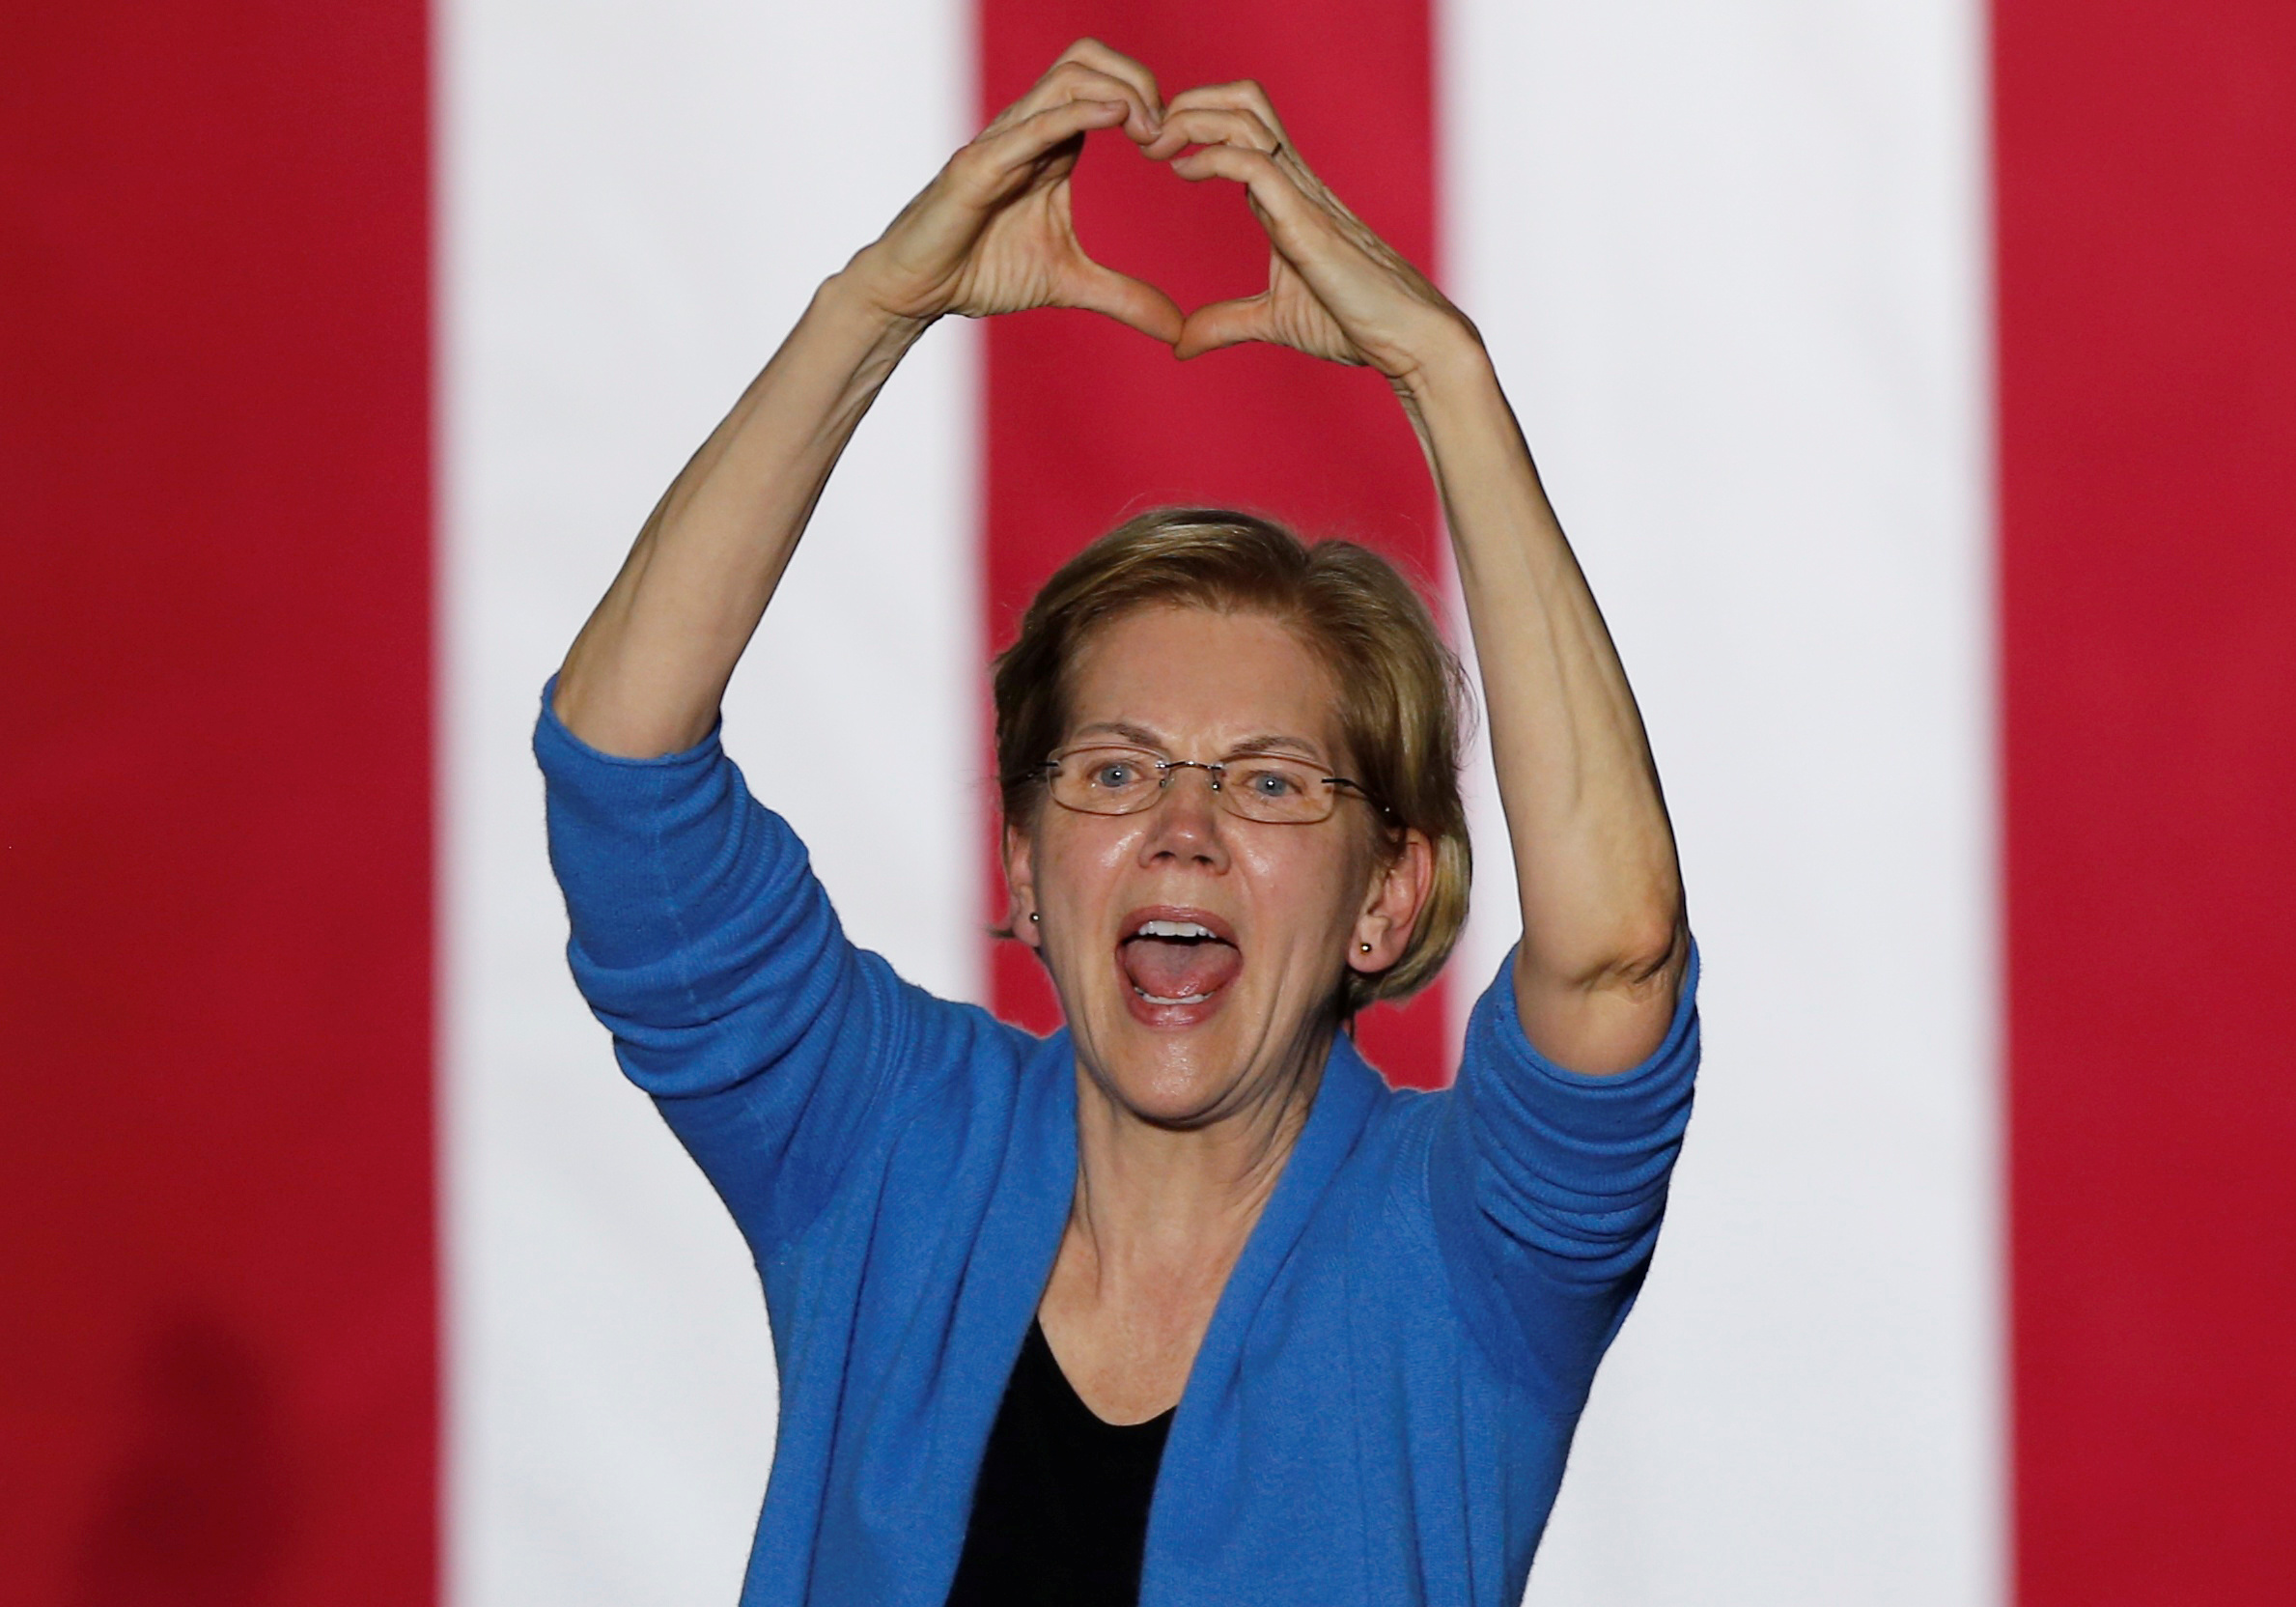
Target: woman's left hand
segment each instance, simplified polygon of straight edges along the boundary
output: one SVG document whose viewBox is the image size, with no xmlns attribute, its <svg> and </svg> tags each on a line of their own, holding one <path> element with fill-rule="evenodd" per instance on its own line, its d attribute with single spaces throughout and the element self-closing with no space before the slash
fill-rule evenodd
<svg viewBox="0 0 2296 1607">
<path fill-rule="evenodd" d="M 1159 135 L 1143 149 L 1186 180 L 1226 179 L 1241 183 L 1273 245 L 1269 289 L 1258 295 L 1205 304 L 1188 315 L 1174 351 L 1183 359 L 1223 347 L 1256 341 L 1284 345 L 1327 360 L 1370 366 L 1399 384 L 1409 380 L 1442 348 L 1476 338 L 1471 324 L 1428 279 L 1361 222 L 1302 162 L 1260 85 L 1248 80 L 1189 90 L 1169 101 Z"/>
</svg>

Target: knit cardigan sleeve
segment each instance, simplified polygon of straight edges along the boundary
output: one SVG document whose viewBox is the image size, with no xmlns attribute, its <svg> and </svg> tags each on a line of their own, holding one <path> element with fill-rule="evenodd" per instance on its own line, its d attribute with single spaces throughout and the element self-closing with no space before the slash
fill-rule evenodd
<svg viewBox="0 0 2296 1607">
<path fill-rule="evenodd" d="M 1690 1115 L 1700 1044 L 1694 1001 L 1699 964 L 1694 949 L 1665 1041 L 1640 1065 L 1610 1077 L 1577 1074 L 1546 1058 L 1527 1039 L 1516 1012 L 1511 954 L 1471 1013 L 1458 1084 L 1443 1099 L 1428 1153 L 1427 1184 L 1439 1240 L 1465 1320 L 1499 1367 L 1541 1395 L 1554 1411 L 1575 1413 L 1583 1401 L 1595 1369 L 1643 1282 L 1665 1211 L 1669 1178 Z"/>
<path fill-rule="evenodd" d="M 549 854 L 570 916 L 569 961 L 580 993 L 612 1035 L 620 1067 L 656 1104 L 724 1198 L 757 1254 L 764 1255 L 806 1227 L 828 1198 L 843 1168 L 923 1081 L 965 1060 L 969 1039 L 997 1029 L 982 1015 L 902 982 L 884 960 L 851 944 L 791 827 L 755 801 L 714 731 L 690 750 L 637 762 L 591 749 L 555 718 L 546 688 L 533 746 L 545 777 Z"/>
</svg>

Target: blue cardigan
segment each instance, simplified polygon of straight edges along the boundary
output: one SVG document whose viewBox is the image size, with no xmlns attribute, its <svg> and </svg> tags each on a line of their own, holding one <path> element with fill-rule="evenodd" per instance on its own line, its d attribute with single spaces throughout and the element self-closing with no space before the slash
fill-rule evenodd
<svg viewBox="0 0 2296 1607">
<path fill-rule="evenodd" d="M 904 983 L 883 960 L 850 944 L 790 828 L 755 802 L 715 738 L 658 761 L 622 761 L 587 748 L 549 714 L 546 694 L 535 747 L 546 782 L 550 851 L 571 916 L 570 963 L 619 1057 L 717 1189 L 750 1246 L 763 1279 L 780 1381 L 777 1443 L 742 1603 L 939 1607 L 958 1563 L 976 1469 L 1068 1219 L 1077 1168 L 1074 1055 L 1065 1031 L 1044 1040 Z M 1697 1049 L 1694 968 L 1667 1038 L 1646 1064 L 1613 1078 L 1580 1077 L 1542 1058 L 1523 1035 L 1503 972 L 1474 1008 L 1457 1085 L 1442 1094 L 1391 1093 L 1344 1037 L 1334 1043 L 1309 1120 L 1218 1304 L 1171 1427 L 1153 1499 L 1140 1596 L 1142 1604 L 1517 1604 L 1595 1370 L 1647 1267 L 1691 1101 Z"/>
</svg>

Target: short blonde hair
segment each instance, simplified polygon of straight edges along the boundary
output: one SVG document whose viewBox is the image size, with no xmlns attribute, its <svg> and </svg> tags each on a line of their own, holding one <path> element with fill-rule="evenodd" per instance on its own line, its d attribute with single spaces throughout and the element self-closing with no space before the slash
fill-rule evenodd
<svg viewBox="0 0 2296 1607">
<path fill-rule="evenodd" d="M 1423 599 L 1385 557 L 1350 541 L 1307 543 L 1273 521 L 1222 508 L 1166 508 L 1140 515 L 1104 536 L 1068 561 L 1040 590 L 1022 620 L 1018 638 L 993 663 L 996 753 L 1005 820 L 1031 827 L 1044 801 L 1042 761 L 1065 739 L 1070 719 L 1066 678 L 1079 649 L 1095 631 L 1131 610 L 1162 604 L 1266 615 L 1289 626 L 1327 665 L 1338 690 L 1338 719 L 1356 775 L 1384 814 L 1384 841 L 1394 845 L 1405 827 L 1421 831 L 1434 848 L 1433 883 L 1403 956 L 1384 973 L 1348 973 L 1341 1008 L 1349 1016 L 1376 1001 L 1405 999 L 1437 975 L 1459 936 L 1468 909 L 1472 860 L 1457 775 L 1472 708 L 1460 662 L 1442 640 Z"/>
</svg>

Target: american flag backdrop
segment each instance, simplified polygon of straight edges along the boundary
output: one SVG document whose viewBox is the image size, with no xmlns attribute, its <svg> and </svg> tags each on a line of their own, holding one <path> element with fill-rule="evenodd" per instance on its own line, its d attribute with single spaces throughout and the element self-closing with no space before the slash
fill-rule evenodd
<svg viewBox="0 0 2296 1607">
<path fill-rule="evenodd" d="M 959 0 L 81 2 L 0 21 L 0 1600 L 65 1607 L 525 1607 L 732 1600 L 774 1443 L 772 1356 L 744 1247 L 572 991 L 527 740 L 539 691 L 658 494 L 830 271 L 1079 34 L 1141 57 L 1164 84 L 1260 78 L 1309 163 L 1478 322 L 1634 675 L 1667 786 L 1706 966 L 1702 1092 L 1650 1284 L 1600 1377 L 1528 1594 L 1540 1607 L 2275 1607 L 2296 1600 L 2296 9 L 2283 0 Z M 1377 378 L 1253 349 L 1186 364 L 1113 323 L 1056 312 L 936 329 L 865 422 L 731 694 L 728 747 L 804 836 L 851 931 L 923 984 L 1049 1026 L 1051 1001 L 1024 957 L 996 944 L 984 667 L 1034 586 L 1081 542 L 1147 504 L 1233 502 L 1376 545 L 1446 597 L 1441 526 L 1410 430 Z M 1085 245 L 1191 304 L 1259 287 L 1266 248 L 1233 188 L 1186 185 L 1097 134 L 1076 180 Z M 1439 1084 L 1467 1007 L 1513 936 L 1501 821 L 1478 768 L 1476 916 L 1442 984 L 1363 1034 L 1397 1080 Z M 888 759 L 926 779 L 900 806 L 873 805 L 845 780 Z"/>
</svg>

